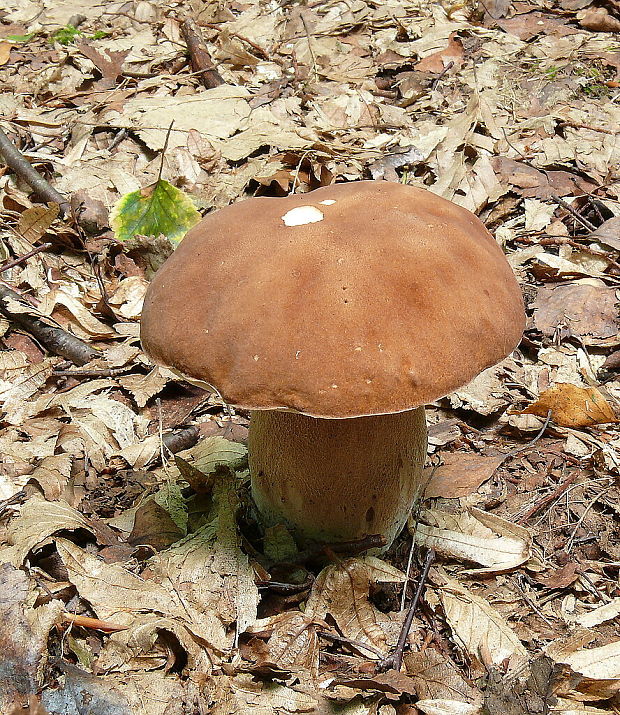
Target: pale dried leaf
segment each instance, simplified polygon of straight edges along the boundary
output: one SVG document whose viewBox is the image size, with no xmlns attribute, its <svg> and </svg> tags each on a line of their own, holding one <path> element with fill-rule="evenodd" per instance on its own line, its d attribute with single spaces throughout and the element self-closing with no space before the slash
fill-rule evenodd
<svg viewBox="0 0 620 715">
<path fill-rule="evenodd" d="M 451 578 L 446 585 L 442 587 L 438 594 L 444 610 L 448 624 L 457 640 L 470 656 L 477 658 L 481 662 L 485 662 L 480 649 L 487 651 L 493 663 L 500 664 L 508 657 L 527 662 L 528 654 L 521 642 L 503 616 L 483 598 L 469 591 Z"/>
<path fill-rule="evenodd" d="M 61 496 L 71 474 L 72 456 L 68 454 L 59 454 L 50 456 L 44 458 L 31 474 L 29 479 L 37 482 L 43 491 L 46 499 L 50 501 L 58 500 Z"/>
<path fill-rule="evenodd" d="M 441 554 L 480 564 L 488 568 L 476 569 L 475 573 L 490 573 L 515 568 L 528 560 L 531 554 L 531 537 L 527 530 L 501 518 L 472 508 L 470 513 L 453 514 L 439 510 L 425 510 L 420 516 L 421 523 L 410 527 L 415 536 L 416 542 L 429 548 L 434 548 Z"/>
<path fill-rule="evenodd" d="M 144 407 L 150 398 L 161 392 L 169 380 L 161 374 L 160 368 L 155 367 L 146 375 L 140 375 L 134 374 L 125 376 L 118 378 L 118 383 L 132 394 L 138 407 Z"/>
<path fill-rule="evenodd" d="M 17 567 L 21 567 L 31 550 L 59 531 L 82 529 L 91 530 L 90 524 L 77 510 L 62 502 L 49 502 L 34 494 L 24 505 L 19 516 L 10 523 L 8 530 L 8 547 L 0 549 L 0 559 L 10 563 Z"/>
</svg>

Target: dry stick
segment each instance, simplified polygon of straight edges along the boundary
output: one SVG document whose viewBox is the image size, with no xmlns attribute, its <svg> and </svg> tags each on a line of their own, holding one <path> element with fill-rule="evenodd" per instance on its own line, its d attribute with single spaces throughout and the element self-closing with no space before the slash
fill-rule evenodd
<svg viewBox="0 0 620 715">
<path fill-rule="evenodd" d="M 420 574 L 417 587 L 407 615 L 404 621 L 398 641 L 392 653 L 380 661 L 377 667 L 377 672 L 384 672 L 391 669 L 399 671 L 401 667 L 403 658 L 404 650 L 415 612 L 424 589 L 430 568 L 435 558 L 435 551 L 431 548 L 427 552 L 423 568 Z"/>
<path fill-rule="evenodd" d="M 565 480 L 557 487 L 545 497 L 535 504 L 518 519 L 516 523 L 523 523 L 532 517 L 536 513 L 550 505 L 554 501 L 565 493 L 569 486 L 576 480 L 578 473 L 574 473 Z"/>
<path fill-rule="evenodd" d="M 52 202 L 58 204 L 60 209 L 60 213 L 64 216 L 71 213 L 70 205 L 66 197 L 59 192 L 42 176 L 38 173 L 30 163 L 14 145 L 1 128 L 0 130 L 0 153 L 10 168 L 31 187 L 37 196 L 46 202 Z"/>
<path fill-rule="evenodd" d="M 13 260 L 6 263 L 0 267 L 0 273 L 4 272 L 11 268 L 15 267 L 26 261 L 28 259 L 52 246 L 52 243 L 44 243 L 25 254 L 16 258 Z"/>
<path fill-rule="evenodd" d="M 61 356 L 79 366 L 83 365 L 100 356 L 100 352 L 61 328 L 46 323 L 31 313 L 12 311 L 7 301 L 15 301 L 21 306 L 25 306 L 31 311 L 35 310 L 33 306 L 25 301 L 23 297 L 0 282 L 0 311 L 5 317 L 25 330 L 39 341 L 49 352 Z"/>
<path fill-rule="evenodd" d="M 595 226 L 590 222 L 578 213 L 573 207 L 561 198 L 555 194 L 550 197 L 555 201 L 562 207 L 570 213 L 573 217 L 587 229 L 591 231 L 597 230 Z"/>
<path fill-rule="evenodd" d="M 180 28 L 182 36 L 186 43 L 190 55 L 192 68 L 199 75 L 202 83 L 208 90 L 226 83 L 217 70 L 215 66 L 202 36 L 200 29 L 194 20 L 190 18 L 186 18 L 181 24 Z"/>
<path fill-rule="evenodd" d="M 125 626 L 107 621 L 100 620 L 95 618 L 64 612 L 62 617 L 64 622 L 68 622 L 81 627 L 90 628 L 107 632 L 117 632 L 127 630 L 129 626 Z"/>
</svg>

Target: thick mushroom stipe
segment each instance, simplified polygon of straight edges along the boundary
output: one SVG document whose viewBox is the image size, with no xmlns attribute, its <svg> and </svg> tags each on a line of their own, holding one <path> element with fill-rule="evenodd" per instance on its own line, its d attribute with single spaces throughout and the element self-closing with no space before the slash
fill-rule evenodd
<svg viewBox="0 0 620 715">
<path fill-rule="evenodd" d="M 414 503 L 420 498 L 423 487 L 422 470 L 426 454 L 427 436 L 424 407 L 400 413 L 340 420 L 315 418 L 300 414 L 278 411 L 257 411 L 252 413 L 249 434 L 249 454 L 253 497 L 266 525 L 287 524 L 301 543 L 331 543 L 357 540 L 372 534 L 383 535 L 389 545 L 401 530 Z"/>
</svg>

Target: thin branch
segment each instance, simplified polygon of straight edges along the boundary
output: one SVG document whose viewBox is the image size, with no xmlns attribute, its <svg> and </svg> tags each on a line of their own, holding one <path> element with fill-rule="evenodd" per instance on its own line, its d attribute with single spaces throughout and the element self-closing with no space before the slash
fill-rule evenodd
<svg viewBox="0 0 620 715">
<path fill-rule="evenodd" d="M 44 243 L 25 254 L 14 259 L 6 263 L 0 267 L 0 273 L 4 272 L 10 269 L 19 265 L 35 255 L 39 253 L 44 251 L 53 245 L 50 243 Z"/>
<path fill-rule="evenodd" d="M 66 197 L 59 192 L 36 170 L 11 141 L 1 128 L 0 131 L 0 153 L 10 168 L 31 187 L 37 196 L 45 202 L 52 202 L 58 204 L 60 212 L 63 216 L 70 215 L 70 204 Z"/>
<path fill-rule="evenodd" d="M 420 574 L 417 587 L 407 615 L 404 621 L 398 641 L 392 653 L 380 661 L 377 667 L 377 672 L 384 672 L 391 669 L 399 671 L 401 667 L 406 643 L 414 616 L 425 586 L 431 566 L 435 558 L 435 551 L 431 548 L 427 552 L 423 568 Z"/>
<path fill-rule="evenodd" d="M 187 45 L 191 60 L 192 69 L 199 74 L 202 83 L 208 90 L 226 83 L 217 70 L 214 64 L 201 33 L 200 29 L 194 20 L 190 18 L 186 18 L 180 25 L 180 31 Z"/>
<path fill-rule="evenodd" d="M 582 216 L 569 204 L 561 198 L 555 194 L 550 197 L 567 211 L 583 226 L 587 229 L 591 231 L 596 230 L 596 226 Z"/>
<path fill-rule="evenodd" d="M 18 325 L 38 340 L 49 352 L 61 356 L 79 366 L 83 365 L 100 356 L 100 352 L 78 338 L 59 327 L 48 324 L 30 312 L 19 312 L 11 310 L 7 302 L 14 301 L 34 312 L 35 308 L 25 301 L 23 297 L 5 285 L 0 283 L 0 311 L 9 321 Z"/>
</svg>

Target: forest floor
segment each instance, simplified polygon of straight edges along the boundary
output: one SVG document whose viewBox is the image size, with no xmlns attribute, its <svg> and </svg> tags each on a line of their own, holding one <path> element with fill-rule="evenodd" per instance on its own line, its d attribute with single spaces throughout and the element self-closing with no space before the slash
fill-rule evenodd
<svg viewBox="0 0 620 715">
<path fill-rule="evenodd" d="M 533 0 L 439 3 L 409 0 L 114 2 L 51 0 L 4 0 L 0 12 L 0 129 L 50 184 L 34 191 L 19 172 L 0 166 L 0 405 L 0 711 L 1 715 L 311 713 L 350 715 L 598 714 L 620 712 L 620 429 L 620 342 L 617 292 L 620 281 L 620 10 L 617 0 Z M 248 416 L 147 361 L 138 341 L 141 304 L 153 269 L 171 249 L 167 241 L 153 236 L 117 241 L 108 213 L 120 197 L 151 185 L 160 176 L 189 195 L 202 214 L 252 195 L 277 196 L 359 178 L 398 181 L 429 189 L 475 212 L 501 243 L 523 289 L 529 320 L 519 350 L 465 388 L 429 406 L 429 486 L 418 513 L 387 555 L 320 561 L 299 553 L 286 529 L 277 526 L 258 539 L 248 498 L 246 447 Z M 379 672 L 377 665 L 395 644 L 429 547 L 437 552 L 410 631 L 402 669 Z M 199 24 L 213 68 L 192 66 L 187 46 L 197 39 L 187 18 Z M 50 203 L 49 185 L 63 196 Z"/>
</svg>

